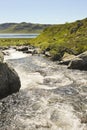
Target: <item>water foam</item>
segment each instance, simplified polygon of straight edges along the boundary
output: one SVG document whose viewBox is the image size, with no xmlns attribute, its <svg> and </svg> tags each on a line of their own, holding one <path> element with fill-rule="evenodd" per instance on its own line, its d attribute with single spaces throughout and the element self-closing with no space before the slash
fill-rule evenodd
<svg viewBox="0 0 87 130">
<path fill-rule="evenodd" d="M 42 76 L 40 73 L 35 71 L 35 70 L 30 72 L 26 71 L 24 71 L 23 66 L 21 68 L 20 64 L 17 66 L 15 66 L 16 72 L 17 70 L 19 77 L 20 75 L 21 85 L 22 85 L 21 90 L 24 91 L 26 90 L 26 93 L 25 93 L 28 99 L 28 101 L 24 100 L 26 99 L 24 98 L 23 104 L 25 104 L 25 106 L 20 106 L 16 108 L 19 113 L 16 114 L 13 121 L 12 128 L 10 126 L 10 129 L 12 129 L 14 123 L 19 129 L 24 130 L 68 130 L 86 130 L 86 126 L 83 124 L 81 124 L 81 120 L 76 116 L 76 112 L 70 102 L 70 104 L 69 105 L 70 100 L 69 99 L 58 94 L 56 94 L 51 90 L 53 90 L 60 87 L 66 86 L 67 89 L 67 86 L 73 84 L 74 80 L 77 84 L 82 84 L 86 85 L 87 81 L 84 75 L 79 72 L 78 73 L 70 71 L 70 73 L 67 71 L 66 73 L 64 70 L 52 72 L 46 75 L 47 76 Z M 17 59 L 29 56 L 29 55 L 21 53 L 23 52 L 18 52 L 13 49 L 11 50 L 9 50 L 9 56 L 5 56 L 5 60 L 12 59 Z M 48 66 L 46 62 L 44 61 L 40 62 L 40 60 L 36 59 L 32 59 L 34 64 L 36 64 L 47 69 L 51 68 L 51 65 Z M 65 100 L 69 100 L 66 104 L 65 101 Z M 48 83 L 46 82 L 46 83 L 43 81 L 49 81 Z M 51 83 L 53 83 L 54 86 L 53 87 Z M 42 89 L 44 91 L 39 91 Z M 23 107 L 23 109 L 20 108 Z"/>
<path fill-rule="evenodd" d="M 5 56 L 5 61 L 9 59 L 16 59 L 23 58 L 29 55 L 22 53 L 24 52 L 15 51 L 17 50 L 11 48 L 2 52 L 9 54 Z"/>
</svg>

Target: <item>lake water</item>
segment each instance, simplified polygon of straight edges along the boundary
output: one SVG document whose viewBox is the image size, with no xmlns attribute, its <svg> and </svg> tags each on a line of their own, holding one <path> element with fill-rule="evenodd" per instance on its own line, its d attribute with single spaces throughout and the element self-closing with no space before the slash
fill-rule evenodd
<svg viewBox="0 0 87 130">
<path fill-rule="evenodd" d="M 38 36 L 40 34 L 0 34 L 0 38 L 34 38 Z"/>
</svg>

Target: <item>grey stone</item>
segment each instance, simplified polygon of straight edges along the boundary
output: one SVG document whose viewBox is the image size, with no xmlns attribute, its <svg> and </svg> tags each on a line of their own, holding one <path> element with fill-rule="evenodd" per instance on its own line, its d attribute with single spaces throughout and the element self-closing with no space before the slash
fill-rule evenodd
<svg viewBox="0 0 87 130">
<path fill-rule="evenodd" d="M 8 64 L 6 63 L 1 63 L 0 61 L 0 99 L 5 97 L 13 93 L 14 93 L 18 92 L 21 86 L 20 80 L 17 73 L 16 72 L 12 67 L 8 66 Z"/>
<path fill-rule="evenodd" d="M 68 66 L 69 69 L 76 69 L 83 70 L 87 70 L 87 51 L 79 55 L 72 59 Z"/>
</svg>

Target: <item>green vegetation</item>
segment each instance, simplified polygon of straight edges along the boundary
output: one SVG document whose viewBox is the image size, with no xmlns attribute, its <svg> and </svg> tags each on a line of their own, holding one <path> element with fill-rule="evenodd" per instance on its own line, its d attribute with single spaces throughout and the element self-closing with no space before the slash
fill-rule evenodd
<svg viewBox="0 0 87 130">
<path fill-rule="evenodd" d="M 24 38 L 3 38 L 5 39 L 1 38 L 0 41 L 0 46 L 16 46 L 25 45 L 29 45 L 30 44 L 30 40 L 32 39 Z"/>
<path fill-rule="evenodd" d="M 60 58 L 61 58 L 64 53 L 64 52 L 73 53 L 71 54 L 76 54 L 76 55 L 87 50 L 87 17 L 86 19 L 75 21 L 77 22 L 70 23 L 66 23 L 64 24 L 51 26 L 45 29 L 44 30 L 37 38 L 31 40 L 31 43 L 36 46 L 38 46 L 43 50 L 49 50 L 50 54 L 51 54 L 53 59 L 56 60 Z"/>
<path fill-rule="evenodd" d="M 35 24 L 23 22 L 21 23 L 8 23 L 0 24 L 0 33 L 39 33 L 43 31 L 43 29 L 44 29 L 49 26 L 51 25 L 43 24 Z"/>
<path fill-rule="evenodd" d="M 30 44 L 34 46 L 40 47 L 42 51 L 45 50 L 50 52 L 48 53 L 50 53 L 53 60 L 61 59 L 61 58 L 65 52 L 67 52 L 71 54 L 75 54 L 76 55 L 81 53 L 87 50 L 87 18 L 84 18 L 86 19 L 76 21 L 76 22 L 71 23 L 67 23 L 63 24 L 50 26 L 44 29 L 42 33 L 36 38 L 30 39 L 14 39 L 16 38 L 8 39 L 0 39 L 0 44 L 1 46 L 20 45 L 28 45 Z M 21 27 L 17 25 L 17 27 L 14 23 L 14 25 L 16 28 L 16 29 Z M 25 24 L 26 23 L 21 23 L 21 26 Z M 9 28 L 13 27 L 13 24 L 12 26 Z"/>
</svg>

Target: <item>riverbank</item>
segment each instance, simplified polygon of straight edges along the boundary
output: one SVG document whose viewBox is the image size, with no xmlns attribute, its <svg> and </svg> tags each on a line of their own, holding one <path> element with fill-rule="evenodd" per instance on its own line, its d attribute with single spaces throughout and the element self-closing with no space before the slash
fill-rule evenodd
<svg viewBox="0 0 87 130">
<path fill-rule="evenodd" d="M 62 59 L 55 60 L 55 62 L 56 62 L 61 65 L 67 65 L 67 68 L 70 69 L 86 70 L 87 70 L 87 51 L 84 52 L 78 55 L 70 54 L 68 53 L 70 52 L 64 52 L 61 58 Z M 11 46 L 3 47 L 5 46 L 1 47 L 0 48 L 2 51 L 4 55 L 9 55 L 8 50 L 6 51 L 3 50 L 10 49 L 16 49 L 16 51 L 22 52 L 26 54 L 36 55 L 40 56 L 38 55 L 44 55 L 42 56 L 46 57 L 51 60 L 54 61 L 53 58 L 52 60 L 52 55 L 50 54 L 48 50 L 41 50 L 41 48 L 33 46 L 34 45 L 28 45 L 24 44 L 26 45 Z"/>
</svg>

